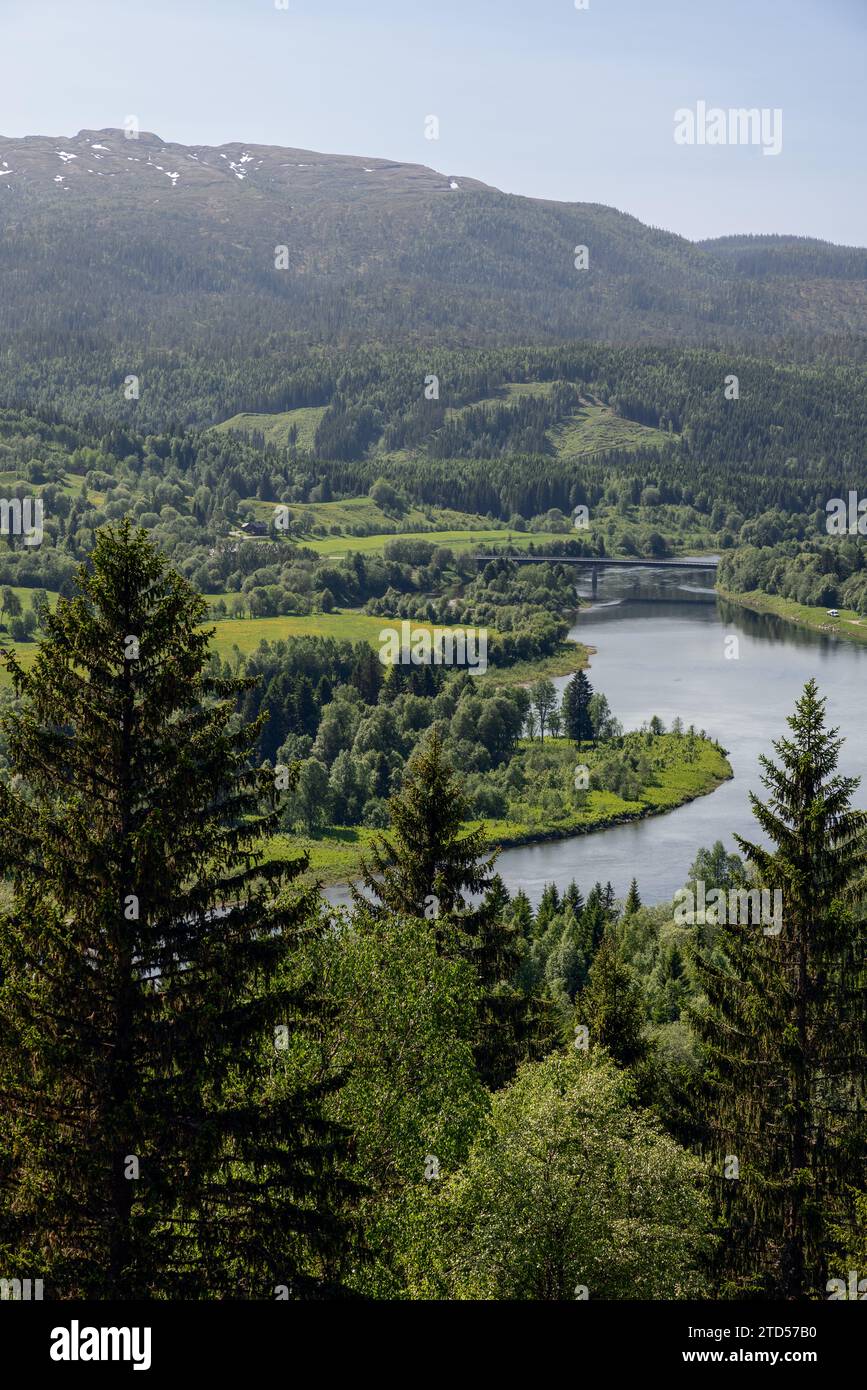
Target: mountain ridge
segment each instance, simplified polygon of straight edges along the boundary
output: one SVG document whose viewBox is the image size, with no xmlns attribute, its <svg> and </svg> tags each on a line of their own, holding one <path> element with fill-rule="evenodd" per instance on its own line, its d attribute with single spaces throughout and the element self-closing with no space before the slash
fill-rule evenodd
<svg viewBox="0 0 867 1390">
<path fill-rule="evenodd" d="M 452 348 L 583 341 L 756 347 L 793 337 L 860 347 L 867 332 L 867 252 L 784 236 L 770 241 L 743 237 L 696 243 L 603 204 L 541 200 L 502 191 L 462 175 L 370 156 L 339 155 L 238 141 L 216 146 L 180 144 L 143 131 L 129 140 L 122 129 L 83 130 L 71 137 L 0 138 L 0 332 L 7 347 L 5 376 L 60 350 L 87 374 L 100 354 L 128 360 L 153 349 L 241 356 L 321 344 L 427 344 Z"/>
</svg>

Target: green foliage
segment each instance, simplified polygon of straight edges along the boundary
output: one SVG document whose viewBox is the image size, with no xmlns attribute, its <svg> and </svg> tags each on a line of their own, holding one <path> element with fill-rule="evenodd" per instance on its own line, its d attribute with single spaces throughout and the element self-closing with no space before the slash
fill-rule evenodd
<svg viewBox="0 0 867 1390">
<path fill-rule="evenodd" d="M 523 1066 L 514 1084 L 493 1098 L 491 1112 L 462 1167 L 444 1173 L 438 1186 L 413 1192 L 408 1200 L 402 1259 L 410 1295 L 419 1298 L 571 1300 L 576 1298 L 661 1299 L 696 1297 L 704 1285 L 697 1264 L 708 1247 L 709 1204 L 703 1188 L 703 1165 L 662 1132 L 652 1117 L 635 1106 L 628 1076 L 598 1054 L 583 1058 L 574 1053 Z"/>
<path fill-rule="evenodd" d="M 754 812 L 770 848 L 737 837 L 763 888 L 783 894 L 783 928 L 775 935 L 754 925 L 717 927 L 713 954 L 699 943 L 697 965 L 707 1000 L 694 1010 L 695 1025 L 706 1050 L 711 1102 L 708 1137 L 720 1166 L 726 1154 L 739 1158 L 740 1178 L 721 1182 L 721 1200 L 729 1232 L 721 1270 L 732 1288 L 758 1287 L 763 1293 L 788 1297 L 823 1296 L 826 1274 L 829 1227 L 839 1222 L 846 1188 L 864 1186 L 863 1061 L 867 1045 L 867 931 L 857 903 L 864 889 L 866 813 L 850 809 L 857 781 L 836 771 L 842 740 L 825 724 L 825 703 L 810 680 L 788 722 L 791 733 L 775 743 L 777 761 L 761 758 L 767 802 L 750 795 Z"/>
<path fill-rule="evenodd" d="M 471 962 L 481 989 L 476 1037 L 476 1061 L 484 1081 L 495 1088 L 509 1079 L 519 1061 L 541 1038 L 539 1023 L 541 1013 L 517 986 L 523 943 L 504 913 L 508 895 L 492 872 L 495 856 L 489 854 L 483 829 L 465 831 L 468 810 L 436 728 L 410 759 L 401 790 L 389 803 L 390 835 L 377 836 L 360 865 L 360 881 L 371 902 L 357 886 L 352 887 L 355 904 L 380 917 L 388 913 L 425 919 L 441 948 Z"/>
<path fill-rule="evenodd" d="M 816 517 L 815 534 L 805 539 L 782 539 L 785 534 L 781 529 L 764 532 L 762 541 L 744 546 L 724 557 L 719 570 L 719 581 L 723 587 L 737 594 L 756 591 L 779 596 L 808 607 L 853 609 L 857 614 L 867 615 L 867 554 L 861 537 L 849 535 L 838 537 L 818 536 L 824 529 L 824 517 Z"/>
<path fill-rule="evenodd" d="M 343 1135 L 322 1113 L 323 1084 L 276 1091 L 270 1071 L 278 1028 L 293 1036 L 321 1027 L 321 1007 L 304 983 L 288 986 L 281 979 L 311 926 L 311 900 L 274 901 L 275 886 L 297 877 L 305 860 L 268 861 L 261 842 L 276 826 L 273 785 L 250 759 L 256 728 L 238 728 L 233 713 L 239 681 L 216 681 L 207 676 L 207 635 L 200 630 L 204 604 L 143 536 L 126 525 L 100 531 L 90 568 L 79 573 L 77 596 L 59 603 L 30 672 L 9 656 L 18 703 L 6 722 L 12 782 L 0 785 L 0 866 L 14 893 L 0 920 L 0 1171 L 4 1195 L 0 1239 L 10 1274 L 39 1274 L 56 1297 L 263 1297 L 287 1281 L 301 1297 L 338 1285 L 344 1236 L 335 1212 L 350 1190 L 340 1175 Z"/>
<path fill-rule="evenodd" d="M 649 1050 L 644 1034 L 645 1002 L 641 988 L 622 957 L 616 931 L 609 925 L 597 949 L 576 1012 L 576 1018 L 589 1029 L 591 1046 L 604 1048 L 616 1063 L 628 1068 L 645 1060 Z"/>
<path fill-rule="evenodd" d="M 593 694 L 593 689 L 584 671 L 578 671 L 566 687 L 563 695 L 562 712 L 565 735 L 579 744 L 592 740 L 595 736 L 595 729 L 591 718 L 590 705 Z"/>
<path fill-rule="evenodd" d="M 313 944 L 314 975 L 319 993 L 329 1001 L 329 1017 L 315 1061 L 320 1074 L 343 1081 L 326 1106 L 330 1117 L 353 1133 L 351 1172 L 362 1194 L 354 1213 L 364 1233 L 368 1258 L 359 1263 L 352 1278 L 353 1288 L 373 1297 L 401 1296 L 402 1290 L 393 1252 L 400 1239 L 400 1210 L 407 1192 L 423 1184 L 429 1155 L 447 1170 L 463 1161 L 489 1103 L 473 1059 L 479 988 L 473 966 L 440 949 L 426 921 L 392 915 L 380 919 L 360 910 Z"/>
</svg>

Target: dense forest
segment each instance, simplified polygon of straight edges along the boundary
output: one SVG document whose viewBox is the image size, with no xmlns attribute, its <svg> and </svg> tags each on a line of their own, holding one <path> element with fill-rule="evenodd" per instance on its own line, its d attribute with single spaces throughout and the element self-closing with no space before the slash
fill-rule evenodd
<svg viewBox="0 0 867 1390">
<path fill-rule="evenodd" d="M 811 681 L 765 764 L 766 797 L 753 803 L 767 842 L 700 850 L 685 886 L 729 903 L 781 884 L 787 898 L 786 932 L 772 934 L 709 907 L 687 924 L 671 906 L 643 907 L 639 881 L 621 901 L 605 883 L 549 887 L 535 912 L 524 893 L 507 894 L 482 829 L 467 826 L 482 788 L 473 769 L 501 772 L 504 794 L 520 796 L 533 759 L 570 737 L 600 786 L 655 779 L 675 745 L 698 751 L 701 735 L 656 721 L 628 735 L 579 671 L 557 710 L 550 686 L 480 691 L 467 673 L 405 672 L 402 690 L 358 649 L 325 643 L 264 652 L 238 672 L 208 654 L 207 605 L 140 528 L 104 525 L 69 597 L 44 616 L 40 653 L 29 670 L 7 652 L 15 693 L 4 720 L 8 774 L 0 780 L 0 862 L 8 884 L 0 915 L 0 1238 L 10 1278 L 40 1273 L 50 1298 L 680 1299 L 694 1297 L 824 1298 L 829 1271 L 856 1267 L 863 1247 L 864 1165 L 865 928 L 861 913 L 867 816 L 850 808 L 855 782 L 838 771 L 842 748 Z M 352 907 L 335 911 L 303 882 L 304 852 L 275 855 L 275 833 L 317 803 L 341 795 L 379 828 L 359 861 Z M 268 724 L 286 710 L 293 720 L 283 779 Z M 325 784 L 304 787 L 312 763 L 321 765 Z M 514 756 L 530 721 L 522 769 Z"/>
<path fill-rule="evenodd" d="M 867 617 L 867 574 L 864 545 L 858 535 L 799 542 L 793 540 L 785 542 L 770 533 L 763 545 L 747 545 L 725 557 L 719 571 L 719 584 L 735 593 L 749 593 L 757 591 L 786 598 L 808 606 L 846 608 Z"/>
<path fill-rule="evenodd" d="M 699 533 L 705 549 L 808 541 L 825 530 L 827 500 L 857 484 L 867 426 L 864 372 L 856 367 L 798 367 L 700 352 L 587 346 L 579 348 L 437 354 L 360 352 L 341 359 L 314 352 L 288 374 L 267 405 L 288 423 L 286 443 L 278 444 L 240 421 L 233 428 L 139 431 L 146 414 L 166 415 L 159 380 L 143 381 L 141 399 L 125 403 L 118 374 L 114 424 L 98 423 L 94 400 L 63 392 L 64 419 L 53 408 L 0 410 L 0 466 L 10 497 L 41 496 L 45 512 L 45 542 L 37 551 L 11 539 L 0 558 L 0 582 L 61 590 L 103 523 L 131 513 L 204 593 L 237 590 L 253 568 L 271 570 L 293 543 L 323 532 L 319 504 L 370 494 L 384 503 L 374 530 L 413 531 L 447 529 L 446 509 L 487 525 L 568 532 L 585 553 L 665 554 L 668 538 L 683 530 Z M 266 520 L 274 548 L 260 544 L 257 566 L 237 526 L 255 517 Z M 316 423 L 302 440 L 291 416 L 315 408 Z M 585 505 L 594 523 L 587 532 L 573 532 L 571 515 Z M 438 376 L 439 400 L 425 398 L 425 379 Z M 726 398 L 726 380 L 738 377 L 738 398 Z M 44 399 L 55 398 L 58 385 L 47 373 Z M 633 432 L 625 444 L 610 433 L 622 425 Z M 246 391 L 245 408 L 267 404 Z M 282 531 L 275 515 L 279 506 L 289 510 Z M 348 523 L 335 534 L 365 533 Z M 214 390 L 224 385 L 214 365 Z M 184 373 L 172 379 L 183 393 Z"/>
<path fill-rule="evenodd" d="M 208 388 L 208 362 L 223 358 L 246 376 L 268 362 L 271 387 L 279 392 L 279 367 L 294 347 L 408 343 L 460 346 L 576 340 L 737 344 L 799 356 L 863 356 L 867 309 L 864 252 L 807 239 L 734 239 L 696 244 L 597 202 L 560 203 L 506 194 L 466 177 L 450 178 L 422 166 L 257 145 L 183 146 L 141 130 L 134 141 L 111 129 L 51 138 L 0 139 L 4 192 L 0 205 L 0 331 L 6 344 L 3 368 L 17 375 L 32 402 L 49 378 L 105 385 L 109 359 L 123 372 L 174 373 L 195 358 L 193 390 L 175 392 L 179 421 Z M 576 246 L 589 250 L 588 269 L 576 269 Z"/>
</svg>

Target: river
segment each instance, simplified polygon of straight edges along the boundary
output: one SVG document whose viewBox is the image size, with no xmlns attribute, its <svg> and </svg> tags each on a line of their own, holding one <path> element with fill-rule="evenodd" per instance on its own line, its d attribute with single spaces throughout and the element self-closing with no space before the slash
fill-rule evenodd
<svg viewBox="0 0 867 1390">
<path fill-rule="evenodd" d="M 603 692 L 626 730 L 638 727 L 656 713 L 668 728 L 675 716 L 718 739 L 726 750 L 735 776 L 714 792 L 666 814 L 588 835 L 503 850 L 496 866 L 510 892 L 522 887 L 535 906 L 547 882 L 562 888 L 574 877 L 585 895 L 595 881 L 611 882 L 618 896 L 624 896 L 634 875 L 645 903 L 669 900 L 684 881 L 697 849 L 720 839 L 734 851 L 733 832 L 760 839 L 747 796 L 751 789 L 761 794 L 759 756 L 772 753 L 772 741 L 786 731 L 785 721 L 806 681 L 813 675 L 827 699 L 828 717 L 846 739 L 839 770 L 864 779 L 855 803 L 867 807 L 867 748 L 862 729 L 867 671 L 867 648 L 797 628 L 769 615 L 758 615 L 721 600 L 707 586 L 707 573 L 602 570 L 594 603 L 583 610 L 570 635 L 596 648 L 587 673 L 595 690 Z M 345 901 L 345 890 L 334 888 L 327 894 L 334 902 Z M 554 682 L 561 689 L 568 677 Z M 589 583 L 578 590 L 589 595 Z"/>
</svg>

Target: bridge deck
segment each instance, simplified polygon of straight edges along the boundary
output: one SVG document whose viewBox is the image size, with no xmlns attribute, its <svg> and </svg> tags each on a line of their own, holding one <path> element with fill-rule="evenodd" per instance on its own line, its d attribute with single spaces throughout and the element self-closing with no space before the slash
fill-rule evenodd
<svg viewBox="0 0 867 1390">
<path fill-rule="evenodd" d="M 561 563 L 596 568 L 649 568 L 660 569 L 715 570 L 719 563 L 717 559 L 676 560 L 622 559 L 607 557 L 591 557 L 581 556 L 528 554 L 524 553 L 510 555 L 506 557 L 517 563 Z M 482 563 L 504 557 L 501 553 L 486 555 L 474 555 L 470 557 L 475 561 Z"/>
</svg>

